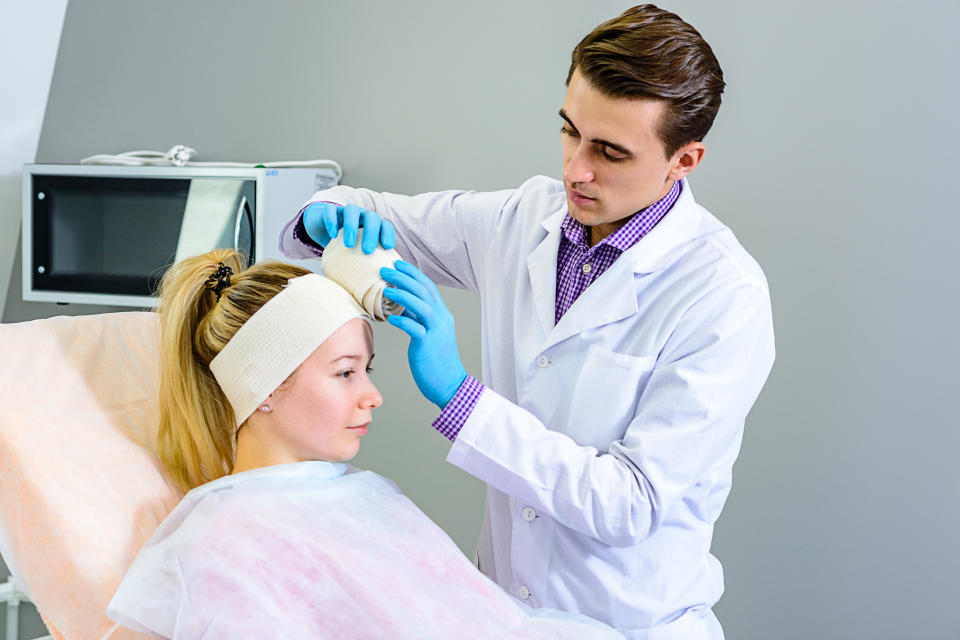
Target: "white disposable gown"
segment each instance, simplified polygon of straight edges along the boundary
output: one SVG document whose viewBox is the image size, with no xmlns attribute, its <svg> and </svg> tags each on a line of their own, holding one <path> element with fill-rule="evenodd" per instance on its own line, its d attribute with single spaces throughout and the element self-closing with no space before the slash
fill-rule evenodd
<svg viewBox="0 0 960 640">
<path fill-rule="evenodd" d="M 369 471 L 359 471 L 346 465 L 315 461 L 272 466 L 220 478 L 188 493 L 139 552 L 108 608 L 107 614 L 120 624 L 158 638 L 194 639 L 245 638 L 377 639 L 484 638 L 602 639 L 623 638 L 620 634 L 588 618 L 559 612 L 534 612 L 522 606 L 482 574 L 463 555 L 449 537 L 388 480 Z"/>
</svg>

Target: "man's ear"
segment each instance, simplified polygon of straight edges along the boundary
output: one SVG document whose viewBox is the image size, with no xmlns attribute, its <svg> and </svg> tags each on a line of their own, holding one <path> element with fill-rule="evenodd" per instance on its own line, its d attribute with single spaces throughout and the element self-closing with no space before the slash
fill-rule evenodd
<svg viewBox="0 0 960 640">
<path fill-rule="evenodd" d="M 671 162 L 671 168 L 668 174 L 668 179 L 673 180 L 679 180 L 685 177 L 697 167 L 703 159 L 705 152 L 705 146 L 700 142 L 692 142 L 685 145 L 676 151 Z"/>
</svg>

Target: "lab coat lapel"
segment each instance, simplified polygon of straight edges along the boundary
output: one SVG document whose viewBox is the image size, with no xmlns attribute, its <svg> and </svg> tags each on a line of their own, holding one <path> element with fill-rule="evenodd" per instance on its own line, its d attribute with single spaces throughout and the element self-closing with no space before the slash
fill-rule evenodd
<svg viewBox="0 0 960 640">
<path fill-rule="evenodd" d="M 555 321 L 556 279 L 557 257 L 561 231 L 560 227 L 566 211 L 562 209 L 544 220 L 541 225 L 548 233 L 539 244 L 527 257 L 527 263 L 531 284 L 532 297 L 537 318 L 541 326 L 544 335 L 549 335 L 554 328 Z"/>
<path fill-rule="evenodd" d="M 637 293 L 638 276 L 657 272 L 666 267 L 674 257 L 673 251 L 693 238 L 700 224 L 701 214 L 693 198 L 689 187 L 684 179 L 681 195 L 674 206 L 648 234 L 625 252 L 579 296 L 548 335 L 543 349 L 591 329 L 616 322 L 637 312 L 638 308 Z M 552 278 L 551 303 L 555 300 L 556 250 L 555 246 Z"/>
<path fill-rule="evenodd" d="M 622 260 L 623 255 L 579 296 L 548 335 L 543 350 L 571 337 L 596 327 L 609 324 L 635 313 L 638 309 L 634 280 L 634 273 L 631 263 Z"/>
</svg>

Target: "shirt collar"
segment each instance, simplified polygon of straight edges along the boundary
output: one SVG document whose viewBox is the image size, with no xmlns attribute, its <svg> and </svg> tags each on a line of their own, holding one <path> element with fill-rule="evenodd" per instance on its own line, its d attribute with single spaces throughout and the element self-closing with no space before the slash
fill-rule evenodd
<svg viewBox="0 0 960 640">
<path fill-rule="evenodd" d="M 680 195 L 682 188 L 682 181 L 677 179 L 669 192 L 658 201 L 634 214 L 627 223 L 589 250 L 595 250 L 601 246 L 609 246 L 622 252 L 630 248 L 652 229 L 656 224 L 672 207 Z M 568 210 L 561 224 L 562 235 L 570 242 L 584 247 L 588 246 L 586 227 L 570 215 Z"/>
</svg>

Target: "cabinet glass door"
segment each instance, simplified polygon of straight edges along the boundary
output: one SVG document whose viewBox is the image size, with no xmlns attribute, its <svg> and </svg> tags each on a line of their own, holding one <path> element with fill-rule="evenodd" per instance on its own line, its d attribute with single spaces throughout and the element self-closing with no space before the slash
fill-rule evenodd
<svg viewBox="0 0 960 640">
<path fill-rule="evenodd" d="M 154 295 L 162 275 L 174 261 L 217 248 L 237 248 L 248 256 L 253 256 L 255 180 L 239 178 L 161 178 L 34 175 L 33 180 L 33 283 L 36 290 L 83 292 L 143 296 Z"/>
</svg>

